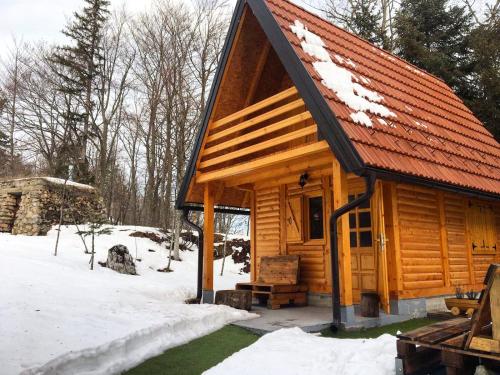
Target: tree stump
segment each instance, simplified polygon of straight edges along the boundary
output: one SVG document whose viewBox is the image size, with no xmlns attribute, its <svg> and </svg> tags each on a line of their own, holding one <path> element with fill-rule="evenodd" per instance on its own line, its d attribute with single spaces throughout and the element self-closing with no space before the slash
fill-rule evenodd
<svg viewBox="0 0 500 375">
<path fill-rule="evenodd" d="M 375 292 L 361 292 L 361 301 L 360 305 L 361 311 L 361 317 L 379 317 L 379 295 Z"/>
<path fill-rule="evenodd" d="M 234 308 L 239 309 L 250 311 L 252 302 L 252 292 L 249 290 L 220 290 L 216 292 L 215 299 L 215 304 L 220 305 L 226 305 Z"/>
</svg>

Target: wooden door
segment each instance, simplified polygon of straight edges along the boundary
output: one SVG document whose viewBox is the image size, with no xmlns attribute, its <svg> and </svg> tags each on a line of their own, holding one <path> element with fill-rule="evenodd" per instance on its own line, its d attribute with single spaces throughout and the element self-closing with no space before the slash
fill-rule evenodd
<svg viewBox="0 0 500 375">
<path fill-rule="evenodd" d="M 349 213 L 350 241 L 353 299 L 353 303 L 359 303 L 361 291 L 377 291 L 377 281 L 376 276 L 377 272 L 377 262 L 375 250 L 373 245 L 374 241 L 372 233 L 372 214 L 370 201 L 356 208 Z M 350 202 L 362 194 L 353 194 L 348 197 Z"/>
<path fill-rule="evenodd" d="M 468 246 L 473 255 L 492 254 L 496 254 L 497 247 L 496 240 L 495 217 L 492 207 L 485 203 L 474 202 L 470 201 L 467 213 L 468 217 L 468 223 L 470 234 L 470 242 Z"/>
<path fill-rule="evenodd" d="M 381 181 L 377 181 L 376 188 L 373 199 L 373 206 L 372 210 L 373 218 L 373 231 L 375 239 L 374 244 L 377 262 L 376 261 L 377 271 L 377 291 L 379 295 L 382 308 L 386 313 L 390 313 L 388 276 L 387 267 L 387 257 L 386 244 L 387 240 L 385 232 L 385 225 L 383 199 L 383 186 Z"/>
</svg>

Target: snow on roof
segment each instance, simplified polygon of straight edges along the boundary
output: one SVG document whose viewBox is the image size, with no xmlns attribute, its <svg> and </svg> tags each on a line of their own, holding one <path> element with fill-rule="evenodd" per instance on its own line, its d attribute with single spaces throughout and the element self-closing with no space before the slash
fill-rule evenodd
<svg viewBox="0 0 500 375">
<path fill-rule="evenodd" d="M 20 181 L 35 180 L 37 179 L 46 181 L 55 184 L 61 184 L 63 185 L 65 181 L 64 179 L 52 177 L 45 176 L 37 177 L 31 177 L 19 178 L 5 181 Z M 78 183 L 70 180 L 67 180 L 66 185 L 71 186 L 82 189 L 92 190 L 96 188 L 89 185 L 85 184 Z"/>
<path fill-rule="evenodd" d="M 90 185 L 78 183 L 70 180 L 66 180 L 66 185 L 72 186 L 84 189 L 96 189 Z M 43 177 L 43 179 L 49 182 L 57 184 L 64 184 L 65 182 L 65 180 L 60 178 L 48 177 Z"/>
<path fill-rule="evenodd" d="M 327 49 L 321 37 L 309 31 L 299 20 L 295 20 L 294 24 L 290 25 L 292 32 L 296 34 L 301 41 L 301 46 L 305 53 L 317 59 L 317 61 L 313 62 L 313 67 L 320 76 L 324 85 L 335 93 L 339 99 L 355 112 L 350 115 L 354 122 L 369 127 L 373 127 L 373 123 L 366 111 L 383 117 L 396 117 L 396 114 L 382 104 L 383 98 L 379 93 L 368 89 L 356 82 L 358 79 L 348 70 L 338 65 L 333 62 Z M 357 66 L 349 59 L 345 59 L 338 55 L 334 55 L 335 59 L 340 63 L 353 67 Z"/>
</svg>

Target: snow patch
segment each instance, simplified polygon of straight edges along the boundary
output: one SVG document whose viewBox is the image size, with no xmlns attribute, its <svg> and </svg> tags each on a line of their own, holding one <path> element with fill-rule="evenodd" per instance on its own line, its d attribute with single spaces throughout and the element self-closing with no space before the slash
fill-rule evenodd
<svg viewBox="0 0 500 375">
<path fill-rule="evenodd" d="M 348 70 L 335 64 L 330 57 L 321 38 L 308 30 L 300 21 L 295 20 L 294 24 L 290 25 L 292 32 L 296 34 L 301 41 L 301 45 L 304 52 L 317 59 L 312 65 L 321 78 L 324 85 L 335 93 L 338 98 L 349 107 L 357 112 L 355 116 L 359 123 L 369 127 L 373 126 L 372 121 L 365 112 L 367 111 L 383 117 L 396 117 L 396 114 L 380 103 L 384 99 L 381 95 L 358 84 L 355 75 Z M 335 59 L 340 62 L 348 61 L 339 55 L 334 55 Z M 359 114 L 364 112 L 364 116 Z M 352 65 L 356 65 L 351 61 Z"/>
<path fill-rule="evenodd" d="M 93 348 L 87 348 L 82 350 L 72 351 L 55 358 L 41 366 L 29 368 L 21 372 L 21 375 L 50 374 L 95 374 L 117 374 L 127 370 L 173 347 L 184 344 L 194 339 L 211 333 L 234 321 L 248 319 L 250 314 L 245 311 L 233 309 L 226 306 L 204 305 L 198 305 L 198 311 L 193 314 L 193 306 L 181 305 L 176 308 L 183 313 L 173 317 L 160 324 L 150 326 Z"/>
<path fill-rule="evenodd" d="M 198 251 L 195 245 L 192 251 L 181 251 L 182 262 L 172 261 L 173 273 L 157 272 L 167 266 L 169 249 L 146 238 L 130 237 L 131 232 L 141 231 L 164 235 L 155 228 L 134 226 L 108 226 L 113 233 L 96 237 L 95 270 L 89 270 L 89 254 L 85 254 L 83 245 L 75 226 L 62 227 L 57 257 L 53 256 L 57 231 L 53 229 L 45 236 L 28 236 L 0 233 L 0 359 L 2 375 L 24 374 L 106 374 L 117 373 L 164 350 L 215 330 L 232 321 L 250 318 L 252 314 L 219 306 L 187 305 L 183 301 L 195 295 Z M 137 276 L 123 275 L 98 265 L 96 261 L 106 261 L 108 249 L 117 244 L 124 244 L 136 261 Z M 249 274 L 239 274 L 242 264 L 235 264 L 231 257 L 226 257 L 224 275 L 219 277 L 222 259 L 214 262 L 214 289 L 232 289 L 237 282 L 249 281 Z"/>
<path fill-rule="evenodd" d="M 352 120 L 356 123 L 364 125 L 367 127 L 373 127 L 371 119 L 368 116 L 365 112 L 360 112 L 351 113 L 350 116 Z"/>
<path fill-rule="evenodd" d="M 280 330 L 267 334 L 250 346 L 232 355 L 219 364 L 203 373 L 205 375 L 218 375 L 235 374 L 242 375 L 265 374 L 276 374 L 299 375 L 305 374 L 326 375 L 357 375 L 361 374 L 380 375 L 395 374 L 394 359 L 396 355 L 396 337 L 386 334 L 374 339 L 338 339 L 321 337 L 306 333 L 298 328 Z"/>
</svg>

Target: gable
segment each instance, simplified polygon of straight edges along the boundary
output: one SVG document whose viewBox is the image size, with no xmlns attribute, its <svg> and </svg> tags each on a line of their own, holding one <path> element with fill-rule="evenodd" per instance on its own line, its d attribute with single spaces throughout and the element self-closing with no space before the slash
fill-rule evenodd
<svg viewBox="0 0 500 375">
<path fill-rule="evenodd" d="M 394 173 L 489 193 L 500 194 L 500 150 L 499 145 L 481 123 L 443 81 L 294 5 L 288 1 L 266 0 L 265 5 L 326 102 L 363 162 L 366 168 Z M 361 86 L 384 97 L 381 103 L 396 115 L 388 119 L 370 111 L 364 111 L 371 121 L 371 126 L 355 121 L 352 116 L 356 111 L 340 99 L 338 95 L 324 84 L 320 75 L 313 65 L 318 59 L 304 51 L 301 39 L 291 30 L 296 21 L 300 22 L 311 32 L 321 38 L 329 55 L 336 65 L 350 73 Z M 249 1 L 257 7 L 262 1 Z"/>
<path fill-rule="evenodd" d="M 221 206 L 247 207 L 250 203 L 248 189 L 243 185 L 267 178 L 289 176 L 296 168 L 304 168 L 304 161 L 309 168 L 319 170 L 331 164 L 332 156 L 327 144 L 318 138 L 318 128 L 299 93 L 250 9 L 246 7 L 243 11 L 218 89 L 213 95 L 215 99 L 201 137 L 199 147 L 192 161 L 197 167 L 191 179 L 185 201 L 191 203 L 202 203 L 203 185 L 208 183 L 217 185 L 215 203 Z M 309 153 L 321 157 L 313 161 L 307 159 Z M 297 159 L 301 159 L 301 163 L 294 163 Z"/>
<path fill-rule="evenodd" d="M 239 0 L 235 11 L 219 68 L 214 81 L 202 127 L 177 200 L 177 207 L 184 207 L 186 203 L 201 202 L 203 184 L 196 183 L 197 176 L 215 168 L 211 156 L 204 155 L 204 150 L 213 146 L 205 144 L 214 124 L 231 114 L 291 87 L 296 87 L 298 92 L 295 98 L 304 100 L 303 112 L 309 110 L 313 119 L 308 125 L 317 124 L 317 133 L 306 135 L 303 142 L 324 140 L 346 171 L 360 175 L 368 171 L 375 172 L 379 178 L 395 179 L 475 194 L 498 199 L 500 192 L 500 146 L 480 122 L 443 81 L 423 71 L 353 35 L 286 1 L 280 0 Z M 318 53 L 324 53 L 344 78 L 350 77 L 357 86 L 354 95 L 364 96 L 360 111 L 335 90 L 335 75 L 329 86 L 315 65 L 318 61 Z M 229 206 L 248 207 L 248 193 L 228 188 L 222 183 L 218 196 L 225 199 L 215 203 Z M 304 39 L 292 26 L 302 23 L 323 44 L 323 51 L 313 48 L 312 52 L 303 46 Z M 212 154 L 230 166 L 233 160 L 224 159 L 224 153 L 237 151 L 237 147 Z M 245 121 L 248 113 L 235 121 Z M 201 177 L 200 182 L 209 181 Z"/>
</svg>

